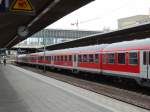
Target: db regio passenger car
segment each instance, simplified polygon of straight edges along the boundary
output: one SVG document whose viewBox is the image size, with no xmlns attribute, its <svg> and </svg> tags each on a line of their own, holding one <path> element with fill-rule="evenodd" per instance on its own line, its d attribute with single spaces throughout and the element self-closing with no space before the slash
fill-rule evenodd
<svg viewBox="0 0 150 112">
<path fill-rule="evenodd" d="M 88 72 L 97 73 L 97 75 L 101 74 L 111 76 L 122 77 L 127 78 L 134 79 L 141 85 L 150 87 L 150 40 L 149 38 L 147 39 L 121 42 L 110 44 L 106 44 L 89 46 L 73 48 L 56 50 L 52 51 L 46 51 L 46 54 L 44 59 L 44 54 L 43 52 L 37 53 L 20 55 L 16 58 L 16 62 L 19 63 L 33 64 L 36 65 L 36 64 L 41 65 L 45 64 L 46 66 L 64 69 L 69 69 L 73 71 L 74 72 L 84 71 Z"/>
</svg>

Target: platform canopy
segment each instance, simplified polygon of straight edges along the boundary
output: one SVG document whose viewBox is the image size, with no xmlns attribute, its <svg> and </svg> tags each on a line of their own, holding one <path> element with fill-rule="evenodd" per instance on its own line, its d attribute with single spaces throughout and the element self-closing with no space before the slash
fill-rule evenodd
<svg viewBox="0 0 150 112">
<path fill-rule="evenodd" d="M 6 11 L 5 13 L 3 10 L 3 6 L 2 8 L 0 3 L 0 42 L 0 48 L 9 48 L 13 46 L 18 43 L 27 38 L 27 37 L 22 38 L 18 36 L 17 35 L 17 28 L 20 26 L 27 26 L 29 30 L 29 34 L 28 37 L 40 30 L 47 26 L 51 24 L 68 14 L 85 5 L 94 0 L 30 0 L 31 4 L 33 5 L 34 9 L 34 14 L 28 14 L 24 13 L 20 14 L 20 13 Z M 18 6 L 16 3 L 13 7 L 12 5 L 12 9 L 18 8 Z M 10 1 L 11 2 L 18 3 L 17 1 L 15 2 L 12 0 L 10 0 Z M 30 10 L 30 6 L 26 7 Z M 9 1 L 9 0 L 4 0 L 5 1 Z"/>
<path fill-rule="evenodd" d="M 87 37 L 82 37 L 82 38 L 71 41 L 65 42 L 66 43 L 61 43 L 53 45 L 47 46 L 47 49 L 50 50 L 62 49 L 78 47 L 85 46 L 100 44 L 109 44 L 119 42 L 125 41 L 129 41 L 137 39 L 141 39 L 150 38 L 150 23 L 146 24 L 145 24 L 129 28 L 125 29 L 118 30 L 105 33 L 101 33 L 93 35 L 85 36 Z"/>
<path fill-rule="evenodd" d="M 71 40 L 73 41 L 64 42 L 52 45 L 46 46 L 46 49 L 49 50 L 53 50 L 64 49 L 77 47 L 93 45 L 100 44 L 109 44 L 119 42 L 125 41 L 129 41 L 137 39 L 141 39 L 150 38 L 150 24 L 146 24 L 138 26 L 125 29 L 113 31 L 105 33 L 100 33 L 83 37 L 79 39 Z M 20 48 L 21 49 L 32 53 L 33 52 L 37 52 L 37 49 L 33 48 Z M 14 48 L 13 48 L 15 50 L 19 48 Z M 41 48 L 39 49 L 43 49 L 45 48 Z"/>
</svg>

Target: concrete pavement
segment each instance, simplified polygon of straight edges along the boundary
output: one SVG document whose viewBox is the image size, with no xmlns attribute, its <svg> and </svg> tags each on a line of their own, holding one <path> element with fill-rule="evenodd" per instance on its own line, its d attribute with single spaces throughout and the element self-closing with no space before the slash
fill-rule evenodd
<svg viewBox="0 0 150 112">
<path fill-rule="evenodd" d="M 6 66 L 0 65 L 0 112 L 148 112 L 148 111 L 119 101 L 100 95 L 87 90 L 82 89 L 60 81 L 35 73 L 28 71 L 18 67 L 12 65 L 8 65 Z"/>
</svg>

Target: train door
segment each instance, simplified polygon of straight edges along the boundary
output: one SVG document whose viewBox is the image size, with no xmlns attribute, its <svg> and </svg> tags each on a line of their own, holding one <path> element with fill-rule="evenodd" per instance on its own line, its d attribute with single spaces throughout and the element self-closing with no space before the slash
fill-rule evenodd
<svg viewBox="0 0 150 112">
<path fill-rule="evenodd" d="M 79 55 L 75 54 L 73 56 L 73 67 L 76 68 L 77 68 L 78 64 L 78 56 Z"/>
<path fill-rule="evenodd" d="M 146 78 L 150 79 L 150 51 L 143 51 L 142 54 L 142 75 Z"/>
</svg>

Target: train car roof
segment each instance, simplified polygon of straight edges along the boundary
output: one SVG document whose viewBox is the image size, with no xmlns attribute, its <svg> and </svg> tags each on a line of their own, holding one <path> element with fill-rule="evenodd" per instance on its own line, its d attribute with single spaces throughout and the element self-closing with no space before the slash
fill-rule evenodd
<svg viewBox="0 0 150 112">
<path fill-rule="evenodd" d="M 81 52 L 94 51 L 101 51 L 102 50 L 110 44 L 102 44 L 100 45 L 95 45 L 82 47 L 72 48 L 71 50 L 74 52 Z"/>
<path fill-rule="evenodd" d="M 22 54 L 17 56 L 21 58 L 22 57 L 26 57 L 28 55 L 26 54 Z"/>
<path fill-rule="evenodd" d="M 130 50 L 139 50 L 146 49 L 150 49 L 150 38 L 146 38 L 148 39 L 137 40 L 129 41 L 120 42 L 111 44 L 104 48 L 103 52 L 104 50 L 104 52 L 115 51 Z"/>
<path fill-rule="evenodd" d="M 126 41 L 110 44 L 93 45 L 89 46 L 79 47 L 75 48 L 63 49 L 50 51 L 46 51 L 46 55 L 53 54 L 53 55 L 62 54 L 66 54 L 68 55 L 74 53 L 88 53 L 88 52 L 90 53 L 91 51 L 94 52 L 102 51 L 103 49 L 104 52 L 119 51 L 131 50 L 135 50 L 150 49 L 150 38 L 146 38 L 148 39 L 136 40 L 130 41 Z M 30 54 L 30 56 L 34 56 L 39 55 L 39 56 L 44 54 L 44 52 L 40 52 L 38 53 L 34 53 Z M 21 57 L 25 56 L 29 56 L 25 54 L 24 55 L 20 55 Z"/>
<path fill-rule="evenodd" d="M 67 54 L 68 55 L 74 53 L 79 53 L 83 52 L 96 51 L 94 52 L 99 51 L 103 49 L 107 46 L 109 45 L 107 44 L 103 44 L 101 45 L 95 45 L 80 47 L 75 48 L 63 49 L 50 51 L 46 51 L 46 55 L 53 54 L 53 55 L 62 54 Z M 30 54 L 31 56 L 38 55 L 43 55 L 44 53 L 45 52 L 41 52 L 37 53 L 34 53 Z"/>
</svg>

